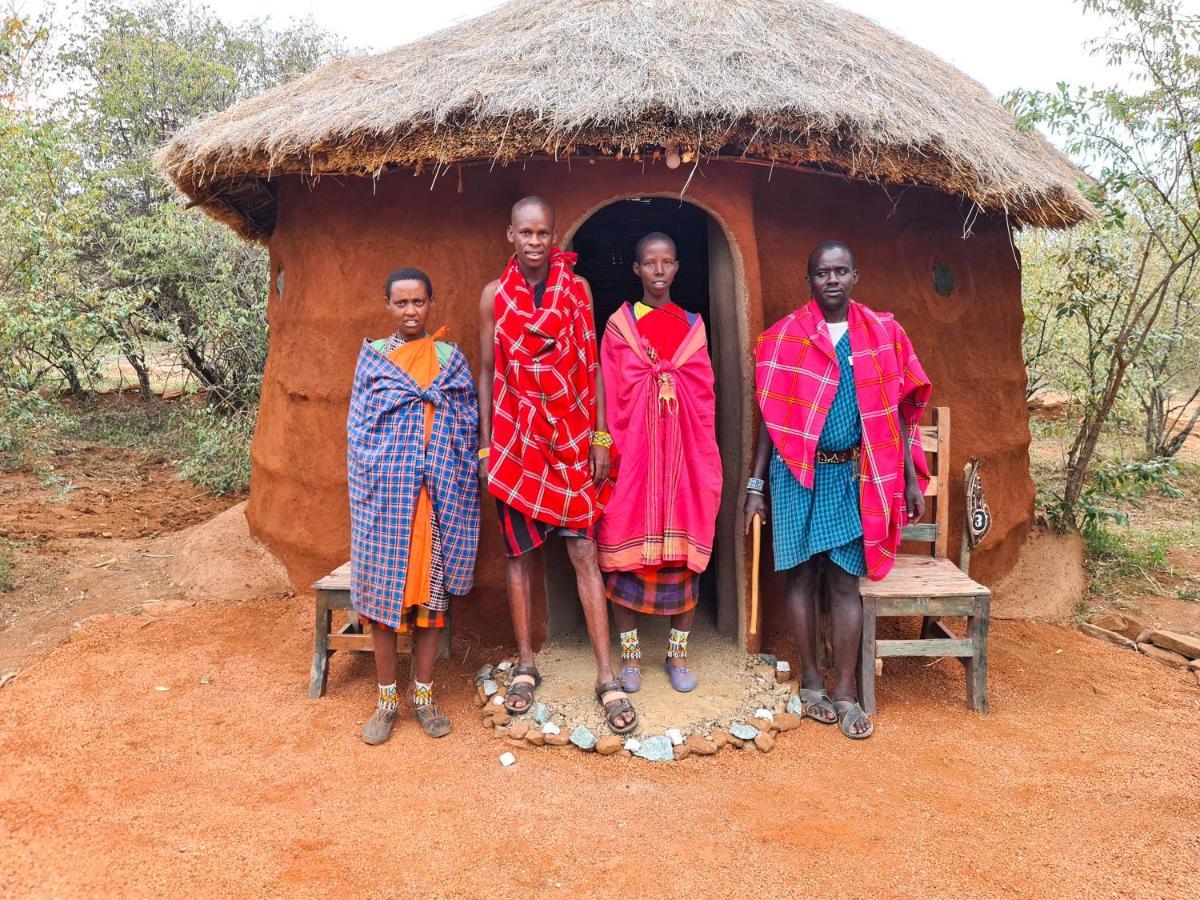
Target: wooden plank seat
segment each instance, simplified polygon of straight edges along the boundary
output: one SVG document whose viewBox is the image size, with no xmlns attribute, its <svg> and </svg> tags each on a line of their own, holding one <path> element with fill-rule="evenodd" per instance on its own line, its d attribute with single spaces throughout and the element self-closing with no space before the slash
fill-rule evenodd
<svg viewBox="0 0 1200 900">
<path fill-rule="evenodd" d="M 351 566 L 348 561 L 312 585 L 316 594 L 314 633 L 314 650 L 310 678 L 310 697 L 315 699 L 324 695 L 327 685 L 329 661 L 335 651 L 373 652 L 373 641 L 369 622 L 361 621 L 353 609 L 350 592 Z M 448 658 L 450 642 L 450 612 L 446 611 L 446 625 L 440 636 L 438 658 Z M 412 647 L 411 634 L 397 634 L 397 654 L 411 654 Z M 347 617 L 346 623 L 334 632 L 333 613 L 336 609 L 346 611 Z"/>
<path fill-rule="evenodd" d="M 979 712 L 987 713 L 987 643 L 991 590 L 968 577 L 970 553 L 964 518 L 962 554 L 958 565 L 947 558 L 949 502 L 948 495 L 950 417 L 948 408 L 933 409 L 933 426 L 921 426 L 922 446 L 934 457 L 933 474 L 925 493 L 933 511 L 933 521 L 906 526 L 902 537 L 908 542 L 930 542 L 931 554 L 900 554 L 888 575 L 880 581 L 860 579 L 860 590 L 863 600 L 863 624 L 859 675 L 861 704 L 868 714 L 876 713 L 875 678 L 884 658 L 902 656 L 957 657 L 966 669 L 967 706 Z M 879 640 L 876 635 L 878 617 L 923 617 L 920 637 L 910 640 Z M 965 617 L 967 624 L 965 636 L 956 635 L 940 620 L 942 616 Z"/>
</svg>

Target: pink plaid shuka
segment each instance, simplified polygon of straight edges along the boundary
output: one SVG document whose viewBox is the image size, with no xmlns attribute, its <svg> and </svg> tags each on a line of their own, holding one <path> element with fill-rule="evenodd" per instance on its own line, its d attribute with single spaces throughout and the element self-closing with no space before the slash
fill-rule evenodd
<svg viewBox="0 0 1200 900">
<path fill-rule="evenodd" d="M 892 567 L 906 520 L 901 425 L 908 431 L 909 445 L 922 488 L 927 483 L 928 473 L 917 425 L 933 390 L 907 335 L 890 313 L 879 313 L 851 300 L 848 319 L 855 385 L 862 423 L 860 506 L 865 556 L 869 575 L 874 581 L 885 577 Z M 814 300 L 769 327 L 759 339 L 756 354 L 756 397 L 773 445 L 800 483 L 811 490 L 813 484 L 815 450 L 840 379 L 837 358 L 822 311 Z"/>
</svg>

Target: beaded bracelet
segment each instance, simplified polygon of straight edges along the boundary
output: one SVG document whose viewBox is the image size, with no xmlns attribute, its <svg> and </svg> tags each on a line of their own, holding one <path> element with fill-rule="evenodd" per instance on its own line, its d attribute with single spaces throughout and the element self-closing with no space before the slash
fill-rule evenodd
<svg viewBox="0 0 1200 900">
<path fill-rule="evenodd" d="M 591 442 L 592 446 L 598 447 L 611 448 L 613 445 L 613 440 L 611 436 L 608 432 L 598 430 L 593 432 Z"/>
</svg>

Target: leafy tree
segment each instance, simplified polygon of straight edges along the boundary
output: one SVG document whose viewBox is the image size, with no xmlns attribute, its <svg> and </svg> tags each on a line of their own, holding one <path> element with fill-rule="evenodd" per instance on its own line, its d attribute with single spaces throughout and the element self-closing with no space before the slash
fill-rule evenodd
<svg viewBox="0 0 1200 900">
<path fill-rule="evenodd" d="M 97 0 L 87 10 L 61 56 L 61 77 L 81 87 L 65 111 L 75 130 L 77 145 L 103 214 L 90 237 L 91 262 L 108 302 L 108 314 L 100 317 L 107 336 L 136 371 L 142 392 L 149 394 L 148 347 L 165 340 L 178 346 L 184 365 L 222 402 L 242 403 L 254 401 L 265 348 L 266 255 L 242 243 L 226 229 L 196 215 L 180 216 L 176 192 L 153 169 L 152 155 L 173 133 L 198 116 L 220 109 L 344 53 L 341 42 L 307 20 L 277 30 L 260 21 L 230 26 L 205 7 L 155 0 L 131 5 L 114 0 Z"/>
<path fill-rule="evenodd" d="M 1071 87 L 1063 83 L 1053 92 L 1017 92 L 1009 98 L 1025 125 L 1042 124 L 1062 136 L 1069 150 L 1096 174 L 1094 194 L 1103 221 L 1059 260 L 1060 277 L 1053 291 L 1056 314 L 1081 324 L 1086 335 L 1083 364 L 1086 384 L 1081 417 L 1069 447 L 1065 478 L 1056 515 L 1061 524 L 1074 524 L 1103 430 L 1125 389 L 1128 376 L 1151 342 L 1163 314 L 1186 289 L 1200 244 L 1200 17 L 1186 13 L 1178 0 L 1084 0 L 1082 7 L 1116 21 L 1115 27 L 1094 48 L 1115 65 L 1124 65 L 1133 73 L 1136 89 Z"/>
</svg>

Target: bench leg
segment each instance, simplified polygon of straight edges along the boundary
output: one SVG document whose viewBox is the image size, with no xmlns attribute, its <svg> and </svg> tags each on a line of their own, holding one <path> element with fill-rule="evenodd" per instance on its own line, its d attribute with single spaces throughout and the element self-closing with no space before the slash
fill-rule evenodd
<svg viewBox="0 0 1200 900">
<path fill-rule="evenodd" d="M 967 702 L 972 710 L 985 714 L 989 712 L 987 693 L 987 649 L 990 612 L 990 598 L 984 598 L 976 603 L 975 615 L 968 617 L 967 634 L 972 641 L 973 655 L 966 660 Z"/>
<path fill-rule="evenodd" d="M 877 608 L 873 601 L 863 600 L 863 609 L 862 635 L 858 668 L 859 690 L 859 701 L 864 711 L 869 715 L 874 715 L 876 711 L 875 684 L 875 671 Z"/>
<path fill-rule="evenodd" d="M 314 628 L 314 651 L 310 677 L 310 698 L 316 699 L 324 695 L 326 690 L 330 652 L 329 647 L 329 638 L 332 622 L 332 611 L 324 591 L 317 590 L 316 595 L 316 605 Z"/>
<path fill-rule="evenodd" d="M 935 637 L 935 624 L 938 620 L 938 617 L 927 616 L 923 617 L 921 629 L 919 638 L 923 640 Z"/>
</svg>

